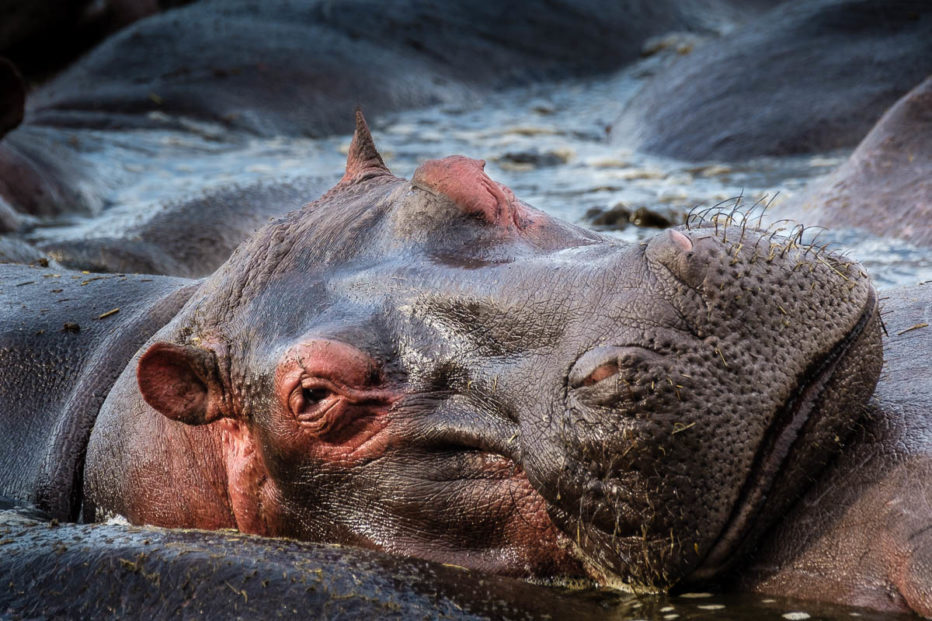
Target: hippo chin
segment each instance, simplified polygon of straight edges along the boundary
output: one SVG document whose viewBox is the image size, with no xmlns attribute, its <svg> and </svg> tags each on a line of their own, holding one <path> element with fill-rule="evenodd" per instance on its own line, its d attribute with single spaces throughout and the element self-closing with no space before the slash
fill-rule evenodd
<svg viewBox="0 0 932 621">
<path fill-rule="evenodd" d="M 132 522 L 174 527 L 237 528 L 243 532 L 351 544 L 520 577 L 589 576 L 634 587 L 659 587 L 714 578 L 743 556 L 837 452 L 876 385 L 882 361 L 877 303 L 870 281 L 857 264 L 764 231 L 712 222 L 662 233 L 646 243 L 627 245 L 551 218 L 523 203 L 483 173 L 483 163 L 461 157 L 425 162 L 408 181 L 389 174 L 360 115 L 343 179 L 322 198 L 262 228 L 204 282 L 162 277 L 50 278 L 26 267 L 4 267 L 0 400 L 5 404 L 3 461 L 18 467 L 0 469 L 0 494 L 35 504 L 59 516 L 94 520 L 118 513 Z M 67 328 L 83 312 L 94 320 Z M 73 301 L 63 307 L 49 291 Z"/>
</svg>

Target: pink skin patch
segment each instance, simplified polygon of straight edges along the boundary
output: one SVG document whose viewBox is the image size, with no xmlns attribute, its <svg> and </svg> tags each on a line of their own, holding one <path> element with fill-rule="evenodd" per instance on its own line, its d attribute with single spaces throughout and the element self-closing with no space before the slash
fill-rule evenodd
<svg viewBox="0 0 932 621">
<path fill-rule="evenodd" d="M 512 191 L 507 187 L 492 180 L 484 171 L 485 162 L 460 156 L 451 156 L 443 159 L 427 161 L 417 168 L 412 178 L 412 183 L 416 186 L 436 194 L 440 194 L 446 196 L 462 209 L 464 213 L 479 215 L 487 222 L 494 225 L 522 229 L 529 223 L 530 213 L 526 207 L 516 200 Z"/>
<path fill-rule="evenodd" d="M 588 386 L 593 385 L 609 377 L 616 375 L 619 371 L 617 364 L 613 362 L 614 363 L 608 363 L 601 366 L 596 369 L 583 381 L 583 385 Z"/>
<path fill-rule="evenodd" d="M 387 414 L 394 402 L 401 396 L 398 392 L 382 389 L 377 363 L 363 352 L 347 344 L 327 339 L 317 339 L 297 345 L 289 350 L 276 373 L 275 384 L 282 418 L 280 429 L 285 432 L 284 444 L 293 446 L 296 451 L 325 461 L 355 463 L 371 459 L 382 454 L 390 444 L 390 434 L 386 432 Z"/>
<path fill-rule="evenodd" d="M 669 235 L 674 243 L 685 252 L 691 251 L 693 247 L 691 240 L 687 236 L 680 232 L 675 230 L 669 230 Z"/>
</svg>

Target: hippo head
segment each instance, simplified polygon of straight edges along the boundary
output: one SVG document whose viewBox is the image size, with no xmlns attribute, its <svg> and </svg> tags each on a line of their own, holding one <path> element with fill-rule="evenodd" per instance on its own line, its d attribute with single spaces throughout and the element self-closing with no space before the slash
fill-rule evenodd
<svg viewBox="0 0 932 621">
<path fill-rule="evenodd" d="M 209 426 L 219 437 L 230 511 L 241 531 L 366 546 L 515 576 L 589 575 L 634 586 L 661 586 L 713 577 L 739 557 L 788 506 L 839 447 L 875 386 L 881 363 L 878 310 L 870 281 L 857 264 L 769 232 L 711 222 L 663 232 L 647 242 L 628 245 L 550 218 L 517 200 L 510 190 L 485 176 L 482 162 L 457 156 L 423 163 L 409 181 L 390 175 L 359 115 L 345 177 L 319 200 L 263 228 L 196 292 L 180 315 L 158 335 L 138 362 L 138 386 L 146 403 L 177 425 Z"/>
</svg>

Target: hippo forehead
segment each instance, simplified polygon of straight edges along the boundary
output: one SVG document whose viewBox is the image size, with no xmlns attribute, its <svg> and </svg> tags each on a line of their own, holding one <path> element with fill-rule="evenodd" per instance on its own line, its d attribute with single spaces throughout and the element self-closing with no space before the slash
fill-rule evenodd
<svg viewBox="0 0 932 621">
<path fill-rule="evenodd" d="M 617 254 L 630 252 L 626 246 L 552 218 L 516 200 L 512 192 L 485 175 L 482 162 L 458 156 L 422 163 L 411 182 L 385 173 L 338 185 L 322 198 L 264 228 L 236 251 L 229 261 L 206 283 L 202 319 L 218 328 L 237 316 L 263 314 L 268 307 L 285 309 L 285 316 L 269 324 L 268 329 L 293 336 L 298 327 L 327 312 L 338 299 L 345 306 L 329 311 L 344 316 L 354 301 L 369 308 L 388 291 L 455 297 L 454 290 L 462 284 L 466 296 L 480 299 L 493 294 L 519 302 L 522 286 L 509 294 L 501 288 L 563 278 L 561 270 L 594 262 L 590 270 L 594 274 L 605 268 L 596 264 L 617 260 Z"/>
</svg>

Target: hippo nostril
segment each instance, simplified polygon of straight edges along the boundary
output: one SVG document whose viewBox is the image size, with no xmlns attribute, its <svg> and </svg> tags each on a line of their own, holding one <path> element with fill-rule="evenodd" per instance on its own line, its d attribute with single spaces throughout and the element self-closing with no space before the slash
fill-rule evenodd
<svg viewBox="0 0 932 621">
<path fill-rule="evenodd" d="M 685 252 L 691 252 L 693 245 L 690 239 L 680 231 L 673 230 L 669 230 L 669 236 L 675 244 Z"/>
</svg>

